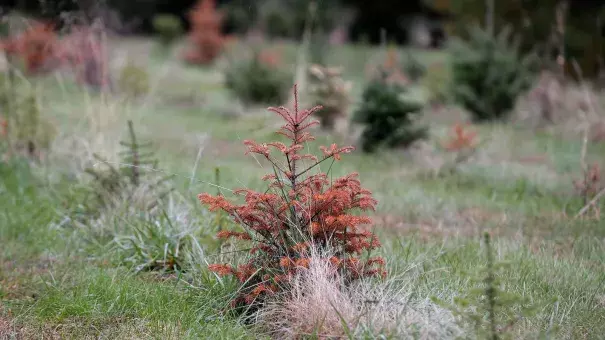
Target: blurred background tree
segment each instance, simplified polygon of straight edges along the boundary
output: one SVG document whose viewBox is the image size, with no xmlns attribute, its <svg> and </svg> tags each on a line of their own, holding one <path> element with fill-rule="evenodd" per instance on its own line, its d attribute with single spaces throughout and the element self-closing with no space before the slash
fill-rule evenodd
<svg viewBox="0 0 605 340">
<path fill-rule="evenodd" d="M 390 40 L 402 44 L 409 43 L 415 36 L 415 29 L 423 26 L 429 37 L 428 46 L 439 46 L 445 35 L 465 35 L 465 28 L 471 23 L 485 24 L 487 4 L 493 3 L 493 21 L 496 32 L 509 24 L 515 33 L 521 36 L 523 50 L 536 49 L 545 57 L 555 59 L 564 47 L 567 62 L 565 68 L 567 74 L 574 74 L 570 60 L 577 59 L 585 77 L 595 77 L 604 64 L 602 48 L 605 31 L 605 2 L 590 0 L 422 0 L 407 1 L 320 0 L 314 30 L 327 34 L 339 25 L 345 8 L 355 14 L 354 19 L 348 22 L 348 36 L 355 41 L 363 39 L 375 44 L 380 42 L 380 33 L 384 28 Z M 48 18 L 61 18 L 61 12 L 80 11 L 95 17 L 102 16 L 115 23 L 118 17 L 122 24 L 117 31 L 149 34 L 153 32 L 153 17 L 159 13 L 177 15 L 188 30 L 186 13 L 194 5 L 194 0 L 61 0 L 51 1 L 29 0 L 2 1 L 4 8 L 18 8 L 23 12 Z M 243 34 L 253 28 L 264 28 L 267 35 L 274 37 L 293 39 L 301 38 L 309 0 L 219 0 L 217 5 L 227 13 L 223 26 L 225 33 Z"/>
<path fill-rule="evenodd" d="M 603 23 L 605 16 L 605 2 L 585 0 L 520 0 L 498 1 L 492 0 L 494 5 L 493 10 L 493 24 L 496 31 L 510 25 L 515 34 L 519 35 L 523 51 L 534 49 L 541 55 L 546 67 L 552 67 L 549 63 L 554 63 L 560 54 L 564 54 L 565 58 L 564 70 L 567 75 L 577 77 L 577 73 L 572 66 L 572 60 L 576 60 L 582 69 L 583 76 L 591 78 L 598 76 L 605 61 L 602 51 L 605 35 L 605 29 Z M 426 5 L 452 18 L 444 26 L 448 35 L 466 35 L 466 28 L 470 22 L 486 26 L 488 0 L 425 0 Z"/>
</svg>

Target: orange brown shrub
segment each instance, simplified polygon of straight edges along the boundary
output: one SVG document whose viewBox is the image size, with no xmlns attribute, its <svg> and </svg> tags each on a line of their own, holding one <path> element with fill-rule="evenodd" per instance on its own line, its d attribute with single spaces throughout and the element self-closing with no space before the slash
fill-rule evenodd
<svg viewBox="0 0 605 340">
<path fill-rule="evenodd" d="M 304 110 L 299 109 L 296 85 L 294 91 L 294 110 L 283 107 L 268 109 L 281 117 L 286 122 L 278 132 L 289 140 L 289 145 L 281 142 L 260 143 L 250 140 L 244 141 L 249 153 L 258 155 L 271 165 L 273 172 L 263 177 L 269 187 L 259 193 L 250 189 L 235 190 L 235 194 L 243 196 L 245 203 L 237 205 L 223 196 L 204 193 L 199 195 L 200 201 L 212 211 L 223 210 L 242 230 L 225 230 L 218 233 L 218 238 L 233 238 L 252 243 L 249 251 L 250 257 L 247 263 L 235 267 L 227 263 L 212 264 L 208 268 L 219 275 L 231 275 L 237 278 L 242 285 L 241 294 L 233 301 L 234 305 L 250 305 L 264 296 L 287 288 L 290 281 L 300 268 L 308 268 L 312 250 L 330 250 L 334 255 L 326 259 L 337 272 L 348 281 L 367 276 L 385 276 L 384 259 L 379 257 L 361 256 L 365 251 L 370 252 L 380 246 L 378 239 L 371 233 L 360 228 L 372 222 L 368 216 L 354 214 L 355 211 L 374 210 L 377 203 L 370 191 L 362 188 L 357 174 L 353 173 L 331 181 L 327 173 L 311 171 L 324 162 L 333 162 L 341 159 L 341 155 L 353 151 L 353 147 L 338 147 L 335 143 L 328 147 L 320 147 L 323 153 L 321 157 L 302 153 L 306 143 L 315 139 L 307 130 L 319 122 L 309 120 L 320 107 Z M 280 155 L 279 159 L 271 155 L 273 151 Z"/>
<path fill-rule="evenodd" d="M 206 65 L 212 63 L 220 54 L 228 41 L 222 34 L 221 29 L 221 25 L 223 18 L 223 14 L 216 10 L 216 0 L 200 0 L 192 10 L 189 16 L 192 28 L 189 34 L 190 45 L 189 49 L 185 54 L 184 58 L 188 63 Z"/>
<path fill-rule="evenodd" d="M 443 144 L 444 149 L 448 151 L 452 151 L 473 150 L 477 145 L 477 139 L 476 141 L 477 134 L 475 131 L 471 131 L 460 123 L 456 123 L 452 128 L 452 136 L 447 140 Z"/>
<path fill-rule="evenodd" d="M 20 57 L 24 61 L 25 71 L 29 74 L 39 73 L 46 70 L 55 55 L 58 41 L 57 35 L 54 31 L 54 24 L 47 22 L 34 22 L 23 32 L 13 37 L 9 37 L 1 42 L 2 49 L 7 55 Z"/>
</svg>

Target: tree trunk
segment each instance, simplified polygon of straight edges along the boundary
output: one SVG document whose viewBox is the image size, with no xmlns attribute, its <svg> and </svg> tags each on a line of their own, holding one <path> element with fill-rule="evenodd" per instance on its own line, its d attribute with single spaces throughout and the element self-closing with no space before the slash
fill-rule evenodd
<svg viewBox="0 0 605 340">
<path fill-rule="evenodd" d="M 565 32 L 567 15 L 569 7 L 568 0 L 560 0 L 557 4 L 555 12 L 556 22 L 556 27 L 555 34 L 557 45 L 557 61 L 559 76 L 564 80 L 565 74 L 566 61 L 565 40 Z"/>
<path fill-rule="evenodd" d="M 13 116 L 17 112 L 16 108 L 15 91 L 15 81 L 16 77 L 15 75 L 13 55 L 5 50 L 4 54 L 7 68 L 6 72 L 7 78 L 5 79 L 7 91 L 8 91 L 5 116 L 6 124 L 5 130 L 7 138 L 9 151 L 11 154 L 14 150 L 14 145 L 10 131 L 13 127 L 11 126 L 15 120 Z M 9 17 L 10 11 L 8 10 L 2 13 L 1 21 L 7 21 L 2 23 L 2 25 L 6 25 L 4 34 L 7 36 L 2 38 L 9 38 L 12 34 L 11 21 L 10 23 Z"/>
<path fill-rule="evenodd" d="M 597 50 L 597 82 L 599 87 L 602 88 L 605 86 L 605 67 L 604 63 L 605 61 L 605 57 L 603 53 L 603 45 L 604 41 L 603 36 L 603 19 L 601 15 L 598 15 L 596 21 L 596 28 Z"/>
<path fill-rule="evenodd" d="M 485 21 L 486 29 L 489 33 L 491 35 L 495 34 L 494 33 L 494 28 L 495 23 L 494 20 L 495 4 L 495 0 L 485 0 L 486 2 Z"/>
</svg>

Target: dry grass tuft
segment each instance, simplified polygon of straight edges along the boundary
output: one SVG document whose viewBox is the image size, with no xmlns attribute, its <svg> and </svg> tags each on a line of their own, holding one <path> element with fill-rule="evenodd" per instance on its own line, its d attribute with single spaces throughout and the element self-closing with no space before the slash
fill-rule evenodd
<svg viewBox="0 0 605 340">
<path fill-rule="evenodd" d="M 293 281 L 291 289 L 269 300 L 265 306 L 256 315 L 257 324 L 274 338 L 281 339 L 298 339 L 308 335 L 322 339 L 331 338 L 352 338 L 381 335 L 392 336 L 398 338 L 414 336 L 421 338 L 431 338 L 448 339 L 462 334 L 451 313 L 432 303 L 428 298 L 424 300 L 412 299 L 413 287 L 405 277 L 392 277 L 382 281 L 366 279 L 350 286 L 345 286 L 340 277 L 336 276 L 328 261 L 320 260 L 327 257 L 314 252 L 308 269 L 302 269 Z"/>
</svg>

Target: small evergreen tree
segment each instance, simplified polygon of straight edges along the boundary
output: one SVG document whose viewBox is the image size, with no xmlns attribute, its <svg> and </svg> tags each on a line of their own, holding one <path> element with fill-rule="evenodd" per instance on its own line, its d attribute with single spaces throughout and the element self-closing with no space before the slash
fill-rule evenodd
<svg viewBox="0 0 605 340">
<path fill-rule="evenodd" d="M 396 82 L 389 81 L 387 72 L 382 72 L 381 77 L 370 82 L 364 91 L 362 97 L 362 102 L 358 110 L 354 114 L 352 121 L 366 125 L 361 138 L 363 152 L 373 152 L 379 147 L 384 145 L 390 147 L 407 147 L 415 141 L 427 137 L 427 128 L 414 126 L 413 118 L 418 115 L 423 107 L 422 103 L 405 97 L 407 88 Z"/>
<path fill-rule="evenodd" d="M 152 157 L 154 152 L 150 151 L 151 144 L 147 142 L 142 143 L 137 139 L 132 121 L 128 121 L 129 139 L 119 143 L 125 148 L 119 153 L 121 160 L 118 166 L 113 165 L 97 154 L 94 155 L 95 159 L 105 166 L 101 169 L 87 168 L 86 172 L 93 176 L 94 180 L 90 189 L 95 199 L 86 201 L 83 213 L 85 215 L 94 215 L 101 209 L 111 206 L 113 197 L 131 197 L 140 186 L 145 182 L 150 182 L 149 188 L 152 188 L 158 200 L 165 196 L 171 189 L 162 184 L 166 184 L 168 177 L 153 178 L 148 170 L 157 168 L 158 161 Z M 149 209 L 157 203 L 152 201 Z"/>
<path fill-rule="evenodd" d="M 409 77 L 411 81 L 415 82 L 422 78 L 427 72 L 427 67 L 422 63 L 418 59 L 418 58 L 408 51 L 405 58 L 403 66 L 404 73 Z"/>
<path fill-rule="evenodd" d="M 485 258 L 486 262 L 485 267 L 480 270 L 481 274 L 472 278 L 473 283 L 477 283 L 477 287 L 473 288 L 464 296 L 454 298 L 453 305 L 433 297 L 435 302 L 450 310 L 464 323 L 474 327 L 475 335 L 480 339 L 496 340 L 513 338 L 512 333 L 515 325 L 523 318 L 534 314 L 538 306 L 530 303 L 527 299 L 519 295 L 503 290 L 501 282 L 502 272 L 509 264 L 505 262 L 495 262 L 490 234 L 484 233 Z"/>
<path fill-rule="evenodd" d="M 225 75 L 225 84 L 228 89 L 243 102 L 247 104 L 264 104 L 273 102 L 282 103 L 287 100 L 287 87 L 292 78 L 291 74 L 283 71 L 279 68 L 276 56 L 268 54 L 264 54 L 254 50 L 253 56 L 245 60 L 236 62 L 233 66 L 229 67 Z"/>
<path fill-rule="evenodd" d="M 535 73 L 536 59 L 534 54 L 528 54 L 524 55 L 519 51 L 518 44 L 510 42 L 510 29 L 504 29 L 496 36 L 478 27 L 474 27 L 470 30 L 468 40 L 464 41 L 460 39 L 453 40 L 451 47 L 451 66 L 453 86 L 452 94 L 455 100 L 470 112 L 474 121 L 478 122 L 504 119 L 514 107 L 517 97 L 523 92 L 529 89 Z"/>
</svg>

